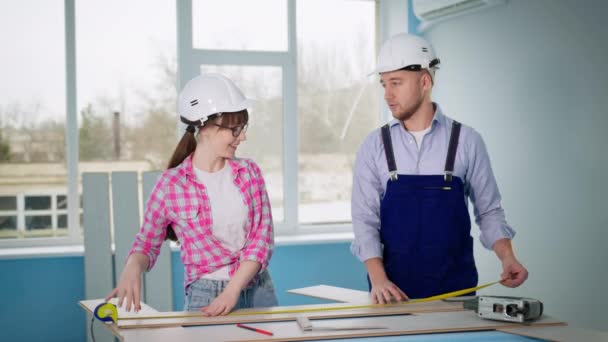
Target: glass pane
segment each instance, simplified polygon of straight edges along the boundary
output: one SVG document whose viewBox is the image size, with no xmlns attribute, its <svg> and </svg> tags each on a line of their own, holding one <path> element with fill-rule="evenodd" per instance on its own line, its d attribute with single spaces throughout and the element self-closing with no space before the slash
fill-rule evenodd
<svg viewBox="0 0 608 342">
<path fill-rule="evenodd" d="M 17 216 L 0 216 L 0 229 L 5 230 L 3 229 L 12 230 L 16 230 L 17 228 Z"/>
<path fill-rule="evenodd" d="M 0 196 L 0 210 L 6 211 L 13 210 L 17 210 L 17 198 L 14 196 Z"/>
<path fill-rule="evenodd" d="M 362 141 L 379 123 L 379 94 L 373 78 L 367 76 L 373 68 L 375 55 L 375 1 L 323 0 L 297 1 L 298 63 L 298 107 L 300 136 L 299 153 L 299 214 L 301 223 L 322 223 L 349 222 L 351 218 L 350 200 L 352 181 L 352 169 L 357 149 Z M 336 26 L 336 13 L 340 13 L 340 23 Z"/>
<path fill-rule="evenodd" d="M 225 0 L 221 1 L 213 0 L 192 0 L 193 47 L 202 49 L 237 50 L 280 51 L 287 51 L 287 0 Z"/>
<path fill-rule="evenodd" d="M 52 220 L 50 215 L 45 215 L 43 216 L 26 216 L 25 219 L 26 226 L 26 230 L 51 229 L 52 227 Z"/>
<path fill-rule="evenodd" d="M 24 1 L 0 1 L 0 40 L 2 44 L 2 52 L 0 56 L 0 121 L 0 162 L 26 162 L 63 162 L 65 151 L 65 45 L 63 0 L 28 0 Z M 17 172 L 14 166 L 2 165 L 8 171 Z M 46 169 L 38 166 L 35 170 L 42 176 Z M 25 166 L 21 171 L 27 174 L 29 170 Z"/>
<path fill-rule="evenodd" d="M 17 217 L 15 216 L 0 216 L 0 238 L 12 238 L 17 237 Z"/>
<path fill-rule="evenodd" d="M 58 229 L 67 229 L 68 226 L 67 221 L 67 215 L 60 214 L 62 215 L 58 215 L 57 220 L 58 221 L 57 224 Z"/>
<path fill-rule="evenodd" d="M 0 173 L 6 182 L 0 182 L 0 191 L 5 197 L 0 198 L 0 210 L 17 210 L 16 198 L 25 193 L 47 193 L 51 191 L 65 192 L 67 177 L 65 163 L 66 140 L 65 135 L 66 109 L 65 25 L 63 0 L 25 0 L 23 1 L 0 1 L 0 40 L 2 44 L 2 53 L 0 53 L 0 79 Z M 0 236 L 5 236 L 7 231 L 11 231 L 11 237 L 22 237 L 23 232 L 17 230 L 17 219 L 14 215 L 0 218 Z M 25 197 L 25 210 L 51 209 L 51 198 L 47 196 L 41 197 Z"/>
<path fill-rule="evenodd" d="M 67 209 L 67 196 L 63 195 L 57 195 L 57 209 Z"/>
<path fill-rule="evenodd" d="M 283 220 L 283 141 L 282 136 L 283 124 L 282 115 L 283 111 L 282 90 L 282 73 L 280 67 L 225 66 L 215 66 L 203 65 L 200 72 L 217 72 L 223 74 L 235 82 L 238 87 L 242 90 L 246 97 L 255 99 L 256 103 L 250 110 L 249 127 L 246 134 L 247 139 L 239 148 L 236 154 L 240 157 L 252 158 L 260 167 L 264 177 L 271 204 L 274 221 L 278 222 Z"/>
<path fill-rule="evenodd" d="M 51 216 L 26 216 L 25 218 L 26 230 L 24 234 L 25 237 L 52 237 L 54 234 L 52 227 L 52 220 Z"/>
<path fill-rule="evenodd" d="M 105 172 L 117 170 L 138 171 L 164 168 L 176 142 L 177 119 L 176 114 L 176 43 L 175 0 L 159 0 L 155 1 L 139 0 L 125 1 L 117 0 L 76 1 L 76 19 L 78 67 L 79 148 L 80 172 L 93 171 Z"/>
<path fill-rule="evenodd" d="M 28 210 L 50 210 L 51 208 L 51 197 L 49 196 L 26 196 L 25 199 L 25 209 Z"/>
</svg>

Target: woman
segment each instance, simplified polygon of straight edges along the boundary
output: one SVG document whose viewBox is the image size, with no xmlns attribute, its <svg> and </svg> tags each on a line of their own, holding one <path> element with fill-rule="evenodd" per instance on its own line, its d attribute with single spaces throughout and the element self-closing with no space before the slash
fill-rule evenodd
<svg viewBox="0 0 608 342">
<path fill-rule="evenodd" d="M 266 270 L 274 244 L 272 215 L 263 177 L 259 168 L 252 160 L 235 158 L 235 153 L 240 143 L 245 140 L 248 121 L 247 107 L 251 104 L 231 80 L 219 74 L 203 74 L 189 81 L 179 96 L 178 107 L 181 121 L 187 125 L 187 129 L 177 146 L 166 170 L 159 179 L 147 203 L 144 221 L 131 250 L 117 287 L 105 299 L 119 296 L 118 305 L 122 306 L 125 297 L 127 312 L 133 303 L 135 311 L 140 311 L 141 285 L 141 273 L 152 269 L 164 239 L 179 241 L 182 260 L 185 267 L 185 311 L 200 311 L 209 316 L 224 315 L 236 308 L 265 307 L 278 305 L 270 276 Z"/>
</svg>

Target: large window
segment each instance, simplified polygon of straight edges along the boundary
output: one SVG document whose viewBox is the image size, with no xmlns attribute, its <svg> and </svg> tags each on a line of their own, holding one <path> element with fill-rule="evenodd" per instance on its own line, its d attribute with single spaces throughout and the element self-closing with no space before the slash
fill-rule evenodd
<svg viewBox="0 0 608 342">
<path fill-rule="evenodd" d="M 379 121 L 378 93 L 371 85 L 374 81 L 366 76 L 373 66 L 376 42 L 377 1 L 369 0 L 209 0 L 103 1 L 26 0 L 0 2 L 0 37 L 4 44 L 0 60 L 0 239 L 0 246 L 11 246 L 77 243 L 82 239 L 81 173 L 92 172 L 163 170 L 181 134 L 176 111 L 176 91 L 199 72 L 220 72 L 233 79 L 248 96 L 257 100 L 251 112 L 248 140 L 239 150 L 239 156 L 253 158 L 262 168 L 270 197 L 278 235 L 295 233 L 322 224 L 324 231 L 333 231 L 328 225 L 350 222 L 350 198 L 354 155 L 361 141 Z"/>
<path fill-rule="evenodd" d="M 176 141 L 176 20 L 174 0 L 98 1 L 29 0 L 0 2 L 0 36 L 5 45 L 0 58 L 0 147 L 0 245 L 23 245 L 12 240 L 36 245 L 79 242 L 82 237 L 81 203 L 76 203 L 71 214 L 68 205 L 70 176 L 76 179 L 76 202 L 81 191 L 80 174 L 85 171 L 108 172 L 119 170 L 141 171 L 164 168 Z M 69 116 L 67 106 L 72 100 L 75 104 L 76 128 L 72 131 L 65 127 Z M 71 170 L 66 155 L 70 141 L 78 143 L 78 154 Z M 75 216 L 78 227 L 68 229 L 69 215 Z M 72 86 L 78 96 L 70 98 L 67 91 Z M 70 46 L 76 46 L 72 56 L 67 52 Z M 70 71 L 78 76 L 70 80 Z"/>
<path fill-rule="evenodd" d="M 257 98 L 259 102 L 251 116 L 251 130 L 240 156 L 253 157 L 261 166 L 266 178 L 278 234 L 301 232 L 310 227 L 323 225 L 325 231 L 331 231 L 329 224 L 350 223 L 350 201 L 352 178 L 352 168 L 356 151 L 362 140 L 379 122 L 379 98 L 374 79 L 367 76 L 373 68 L 376 42 L 376 2 L 356 0 L 312 0 L 298 1 L 278 0 L 253 2 L 245 0 L 222 1 L 194 0 L 190 9 L 187 2 L 181 4 L 178 36 L 186 37 L 179 45 L 181 86 L 200 71 L 224 73 L 238 84 L 248 96 Z"/>
</svg>

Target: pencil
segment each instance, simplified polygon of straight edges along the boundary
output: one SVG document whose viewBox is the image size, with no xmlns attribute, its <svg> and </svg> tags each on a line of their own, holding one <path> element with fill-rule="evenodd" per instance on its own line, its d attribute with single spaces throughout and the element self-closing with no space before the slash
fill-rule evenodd
<svg viewBox="0 0 608 342">
<path fill-rule="evenodd" d="M 236 326 L 241 328 L 246 329 L 257 332 L 263 334 L 271 336 L 273 336 L 273 333 L 268 331 L 253 327 L 244 325 L 239 323 L 237 323 Z"/>
</svg>

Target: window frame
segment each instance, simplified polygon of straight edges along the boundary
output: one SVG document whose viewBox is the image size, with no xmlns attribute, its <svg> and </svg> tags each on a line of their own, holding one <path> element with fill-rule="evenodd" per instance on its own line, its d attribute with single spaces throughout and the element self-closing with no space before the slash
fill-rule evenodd
<svg viewBox="0 0 608 342">
<path fill-rule="evenodd" d="M 58 223 L 60 215 L 68 215 L 69 220 L 69 208 L 59 209 L 57 200 L 59 196 L 66 196 L 66 192 L 59 190 L 48 190 L 42 191 L 31 190 L 15 194 L 2 194 L 2 196 L 10 197 L 14 197 L 16 201 L 16 210 L 0 210 L 0 215 L 5 216 L 16 216 L 16 233 L 24 236 L 13 238 L 7 238 L 4 240 L 0 240 L 1 243 L 6 244 L 17 241 L 32 242 L 27 246 L 38 245 L 45 245 L 48 239 L 51 242 L 61 239 L 69 238 L 69 223 L 67 228 L 60 228 Z M 28 237 L 28 230 L 26 226 L 26 218 L 32 216 L 51 216 L 51 229 L 54 235 L 60 229 L 65 229 L 65 236 L 53 236 L 35 237 L 35 233 Z M 35 196 L 50 197 L 50 208 L 46 209 L 26 209 L 25 203 L 27 197 L 36 197 Z M 79 207 L 77 211 L 78 218 L 83 209 Z"/>
</svg>

